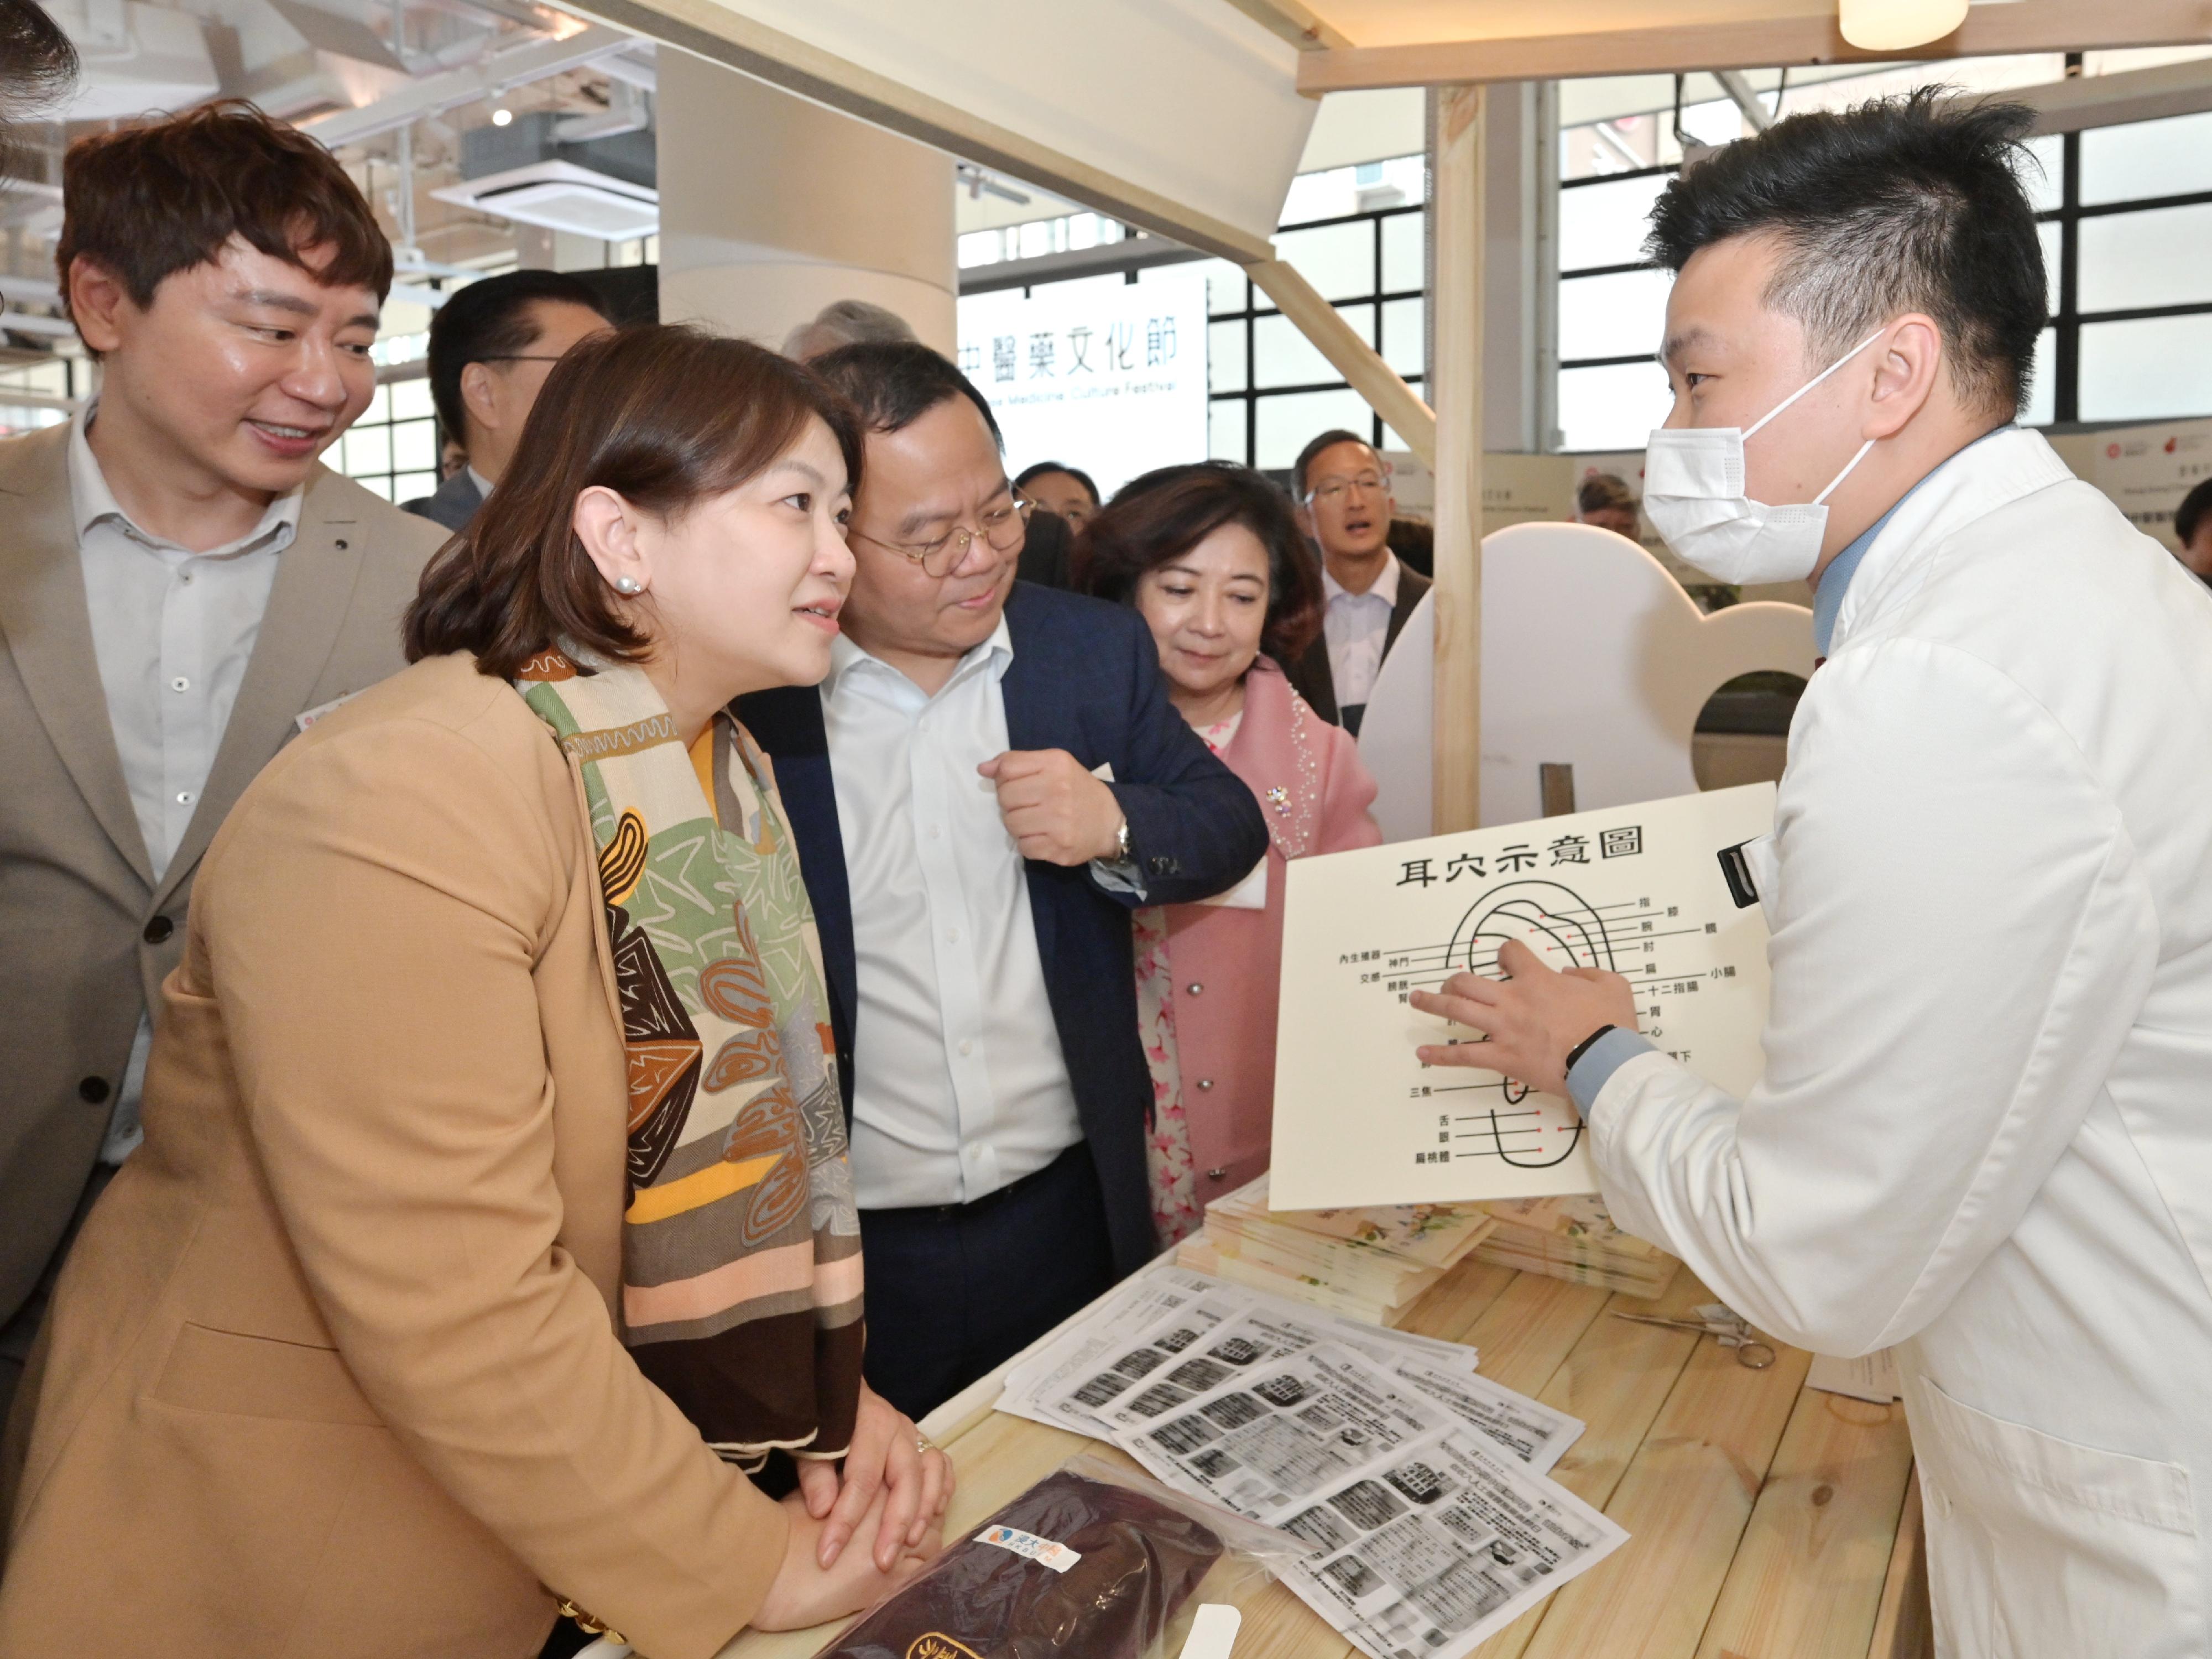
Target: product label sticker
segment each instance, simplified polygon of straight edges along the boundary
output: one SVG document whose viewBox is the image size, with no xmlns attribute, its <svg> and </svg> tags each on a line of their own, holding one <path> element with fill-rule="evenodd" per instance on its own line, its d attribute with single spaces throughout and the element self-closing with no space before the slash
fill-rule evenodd
<svg viewBox="0 0 2212 1659">
<path fill-rule="evenodd" d="M 1006 1526 L 992 1526 L 977 1535 L 975 1542 L 1001 1547 L 1035 1561 L 1056 1572 L 1064 1573 L 1079 1562 L 1081 1555 L 1062 1545 Z"/>
<path fill-rule="evenodd" d="M 906 1659 L 981 1659 L 975 1650 L 965 1644 L 938 1632 L 929 1632 L 915 1638 L 907 1650 Z"/>
</svg>

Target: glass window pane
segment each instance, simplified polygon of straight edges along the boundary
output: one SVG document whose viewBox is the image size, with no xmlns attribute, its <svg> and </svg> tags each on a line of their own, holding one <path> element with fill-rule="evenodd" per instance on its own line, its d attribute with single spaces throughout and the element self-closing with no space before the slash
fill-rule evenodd
<svg viewBox="0 0 2212 1659">
<path fill-rule="evenodd" d="M 1241 465 L 1249 464 L 1246 450 L 1246 401 L 1240 398 L 1212 402 L 1209 412 L 1210 440 L 1209 453 L 1212 459 L 1232 461 Z"/>
<path fill-rule="evenodd" d="M 1256 453 L 1251 464 L 1263 470 L 1288 469 L 1307 441 L 1322 431 L 1340 428 L 1364 434 L 1372 433 L 1373 414 L 1359 395 L 1346 387 L 1334 390 L 1260 398 L 1256 404 Z"/>
<path fill-rule="evenodd" d="M 2205 250 L 2212 246 L 2212 204 L 2081 219 L 2080 225 L 2078 292 L 2080 308 L 2086 313 L 2189 303 L 2212 298 L 2212 260 L 2206 259 Z"/>
<path fill-rule="evenodd" d="M 1201 264 L 1207 283 L 1209 312 L 1215 314 L 1241 312 L 1248 307 L 1249 284 L 1240 268 L 1226 260 L 1207 260 Z"/>
<path fill-rule="evenodd" d="M 419 471 L 398 475 L 393 481 L 393 500 L 403 502 L 434 493 L 439 483 L 435 471 Z"/>
<path fill-rule="evenodd" d="M 1422 290 L 1425 288 L 1425 213 L 1411 213 L 1392 216 L 1382 220 L 1382 291 L 1389 292 Z"/>
<path fill-rule="evenodd" d="M 382 425 L 354 427 L 343 438 L 343 472 L 356 477 L 391 471 L 390 427 Z"/>
<path fill-rule="evenodd" d="M 2055 420 L 2055 329 L 2046 328 L 2039 337 L 2036 349 L 2035 366 L 2026 404 L 2020 417 L 2021 423 L 2031 426 L 2047 426 Z"/>
<path fill-rule="evenodd" d="M 2034 210 L 2039 212 L 2055 210 L 2063 205 L 2063 135 L 2052 134 L 2027 139 L 2024 147 L 2040 166 L 2027 166 L 2021 170 L 2021 182 Z"/>
<path fill-rule="evenodd" d="M 435 470 L 437 459 L 437 445 L 434 421 L 424 419 L 395 424 L 392 429 L 392 466 L 395 471 Z"/>
<path fill-rule="evenodd" d="M 386 501 L 394 500 L 391 482 L 387 474 L 371 477 L 359 477 L 356 481 L 370 492 Z"/>
<path fill-rule="evenodd" d="M 1332 300 L 1364 296 L 1376 291 L 1375 234 L 1371 222 L 1359 221 L 1307 230 L 1283 233 L 1273 239 L 1279 256 L 1294 264 L 1324 297 Z"/>
<path fill-rule="evenodd" d="M 1662 270 L 1641 270 L 1561 282 L 1559 290 L 1559 355 L 1564 361 L 1656 353 L 1661 343 L 1672 273 Z"/>
<path fill-rule="evenodd" d="M 380 385 L 373 395 L 368 405 L 359 420 L 359 423 L 381 423 L 389 418 L 389 386 Z"/>
<path fill-rule="evenodd" d="M 2085 205 L 2212 191 L 2212 113 L 2199 113 L 2154 121 L 2087 130 L 2081 137 L 2081 198 Z"/>
<path fill-rule="evenodd" d="M 1343 378 L 1285 317 L 1273 313 L 1255 321 L 1253 341 L 1253 385 L 1260 388 L 1341 382 Z M 1371 306 L 1349 306 L 1337 308 L 1363 339 L 1372 342 L 1375 308 Z"/>
<path fill-rule="evenodd" d="M 1643 449 L 1651 430 L 1662 424 L 1671 409 L 1672 398 L 1664 372 L 1655 362 L 1565 370 L 1559 374 L 1559 418 L 1564 449 L 1570 451 Z"/>
<path fill-rule="evenodd" d="M 424 417 L 434 415 L 430 383 L 426 375 L 392 383 L 386 389 L 390 392 L 392 418 L 400 420 Z"/>
<path fill-rule="evenodd" d="M 2055 313 L 2058 307 L 2061 281 L 2062 228 L 2056 221 L 2039 224 L 2038 228 L 2046 277 L 2046 306 L 2048 310 Z"/>
<path fill-rule="evenodd" d="M 1208 386 L 1212 392 L 1231 392 L 1247 389 L 1245 325 L 1242 319 L 1208 325 Z"/>
<path fill-rule="evenodd" d="M 1670 181 L 1668 175 L 1652 175 L 1563 189 L 1559 195 L 1559 265 L 1562 271 L 1640 261 L 1651 207 Z"/>
<path fill-rule="evenodd" d="M 2085 325 L 2081 329 L 2079 376 L 2080 418 L 2086 421 L 2174 417 L 2212 414 L 2212 313 Z"/>
<path fill-rule="evenodd" d="M 1388 364 L 1402 376 L 1420 376 L 1425 370 L 1425 300 L 1407 299 L 1386 302 L 1382 307 L 1382 339 L 1379 349 Z"/>
</svg>

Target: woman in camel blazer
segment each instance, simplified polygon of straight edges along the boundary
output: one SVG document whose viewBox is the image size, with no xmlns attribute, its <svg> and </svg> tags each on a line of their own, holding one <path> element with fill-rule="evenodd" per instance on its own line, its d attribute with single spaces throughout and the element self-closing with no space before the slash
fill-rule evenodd
<svg viewBox="0 0 2212 1659">
<path fill-rule="evenodd" d="M 411 667 L 313 726 L 248 791 L 206 855 L 145 1088 L 146 1139 L 86 1224 L 12 1423 L 0 1652 L 252 1659 L 536 1655 L 563 1602 L 658 1659 L 705 1659 L 748 1623 L 799 1627 L 856 1608 L 927 1556 L 948 1485 L 944 1459 L 859 1383 L 860 1264 L 835 1089 L 811 1023 L 811 922 L 765 764 L 720 707 L 737 692 L 820 678 L 851 567 L 841 526 L 860 444 L 843 407 L 804 370 L 744 343 L 657 328 L 588 342 L 554 370 L 499 495 L 433 565 L 408 623 Z M 773 1502 L 747 1475 L 776 1449 L 802 1458 L 803 1495 Z M 690 879 L 713 901 L 690 921 L 670 896 Z"/>
<path fill-rule="evenodd" d="M 1259 799 L 1272 842 L 1263 862 L 1239 889 L 1205 903 L 1170 905 L 1136 912 L 1139 1012 L 1155 1091 L 1149 1147 L 1157 1231 L 1164 1246 L 1197 1230 L 1206 1203 L 1262 1174 L 1269 1163 L 1285 870 L 1288 860 L 1379 843 L 1382 836 L 1369 811 L 1376 791 L 1349 733 L 1315 714 L 1282 671 L 1318 633 L 1322 600 L 1313 558 L 1279 490 L 1257 472 L 1219 462 L 1161 469 L 1127 484 L 1088 528 L 1075 553 L 1081 586 L 1135 606 L 1151 624 L 1174 705 Z"/>
</svg>

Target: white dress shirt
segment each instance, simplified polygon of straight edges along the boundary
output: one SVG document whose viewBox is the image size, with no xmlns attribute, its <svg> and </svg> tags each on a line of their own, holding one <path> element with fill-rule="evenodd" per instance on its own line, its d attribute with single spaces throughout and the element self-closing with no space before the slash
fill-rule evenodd
<svg viewBox="0 0 2212 1659">
<path fill-rule="evenodd" d="M 161 879 L 193 817 L 242 683 L 283 551 L 296 534 L 303 494 L 298 488 L 274 500 L 249 534 L 205 553 L 195 553 L 137 526 L 117 503 L 85 436 L 97 405 L 73 422 L 67 464 L 97 667 L 125 780 L 155 881 Z M 138 1100 L 151 1033 L 150 1018 L 143 1017 L 101 1158 L 117 1164 L 138 1143 Z"/>
<path fill-rule="evenodd" d="M 949 681 L 932 697 L 903 674 L 841 636 L 821 693 L 854 918 L 858 986 L 851 1161 L 862 1209 L 969 1203 L 1046 1166 L 1083 1136 L 1038 953 L 1023 860 L 1000 815 L 995 789 L 975 769 L 1010 747 L 1000 683 L 1014 653 L 1003 617 L 992 637 L 964 655 Z"/>
<path fill-rule="evenodd" d="M 1328 655 L 1334 696 L 1339 708 L 1364 706 L 1370 696 L 1385 653 L 1389 619 L 1398 600 L 1400 562 L 1395 553 L 1386 553 L 1384 565 L 1374 583 L 1364 592 L 1355 593 L 1344 587 L 1324 568 L 1322 578 L 1326 604 L 1323 631 Z"/>
</svg>

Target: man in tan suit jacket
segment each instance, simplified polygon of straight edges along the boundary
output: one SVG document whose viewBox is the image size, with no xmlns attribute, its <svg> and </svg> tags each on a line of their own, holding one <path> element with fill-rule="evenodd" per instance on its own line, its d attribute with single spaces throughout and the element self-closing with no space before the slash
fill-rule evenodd
<svg viewBox="0 0 2212 1659">
<path fill-rule="evenodd" d="M 0 751 L 9 761 L 0 802 L 0 1411 L 6 1409 L 71 1228 L 135 1139 L 135 1089 L 143 1061 L 142 1027 L 182 948 L 191 884 L 203 852 L 238 795 L 307 717 L 401 667 L 400 617 L 440 533 L 317 462 L 374 392 L 368 348 L 391 270 L 389 249 L 357 189 L 313 142 L 234 106 L 84 142 L 70 156 L 60 262 L 76 323 L 106 369 L 101 403 L 69 424 L 0 443 Z M 312 233 L 288 260 L 264 252 L 268 223 Z M 148 203 L 174 204 L 177 224 L 148 224 Z M 243 178 L 256 180 L 256 199 L 227 199 Z"/>
</svg>

